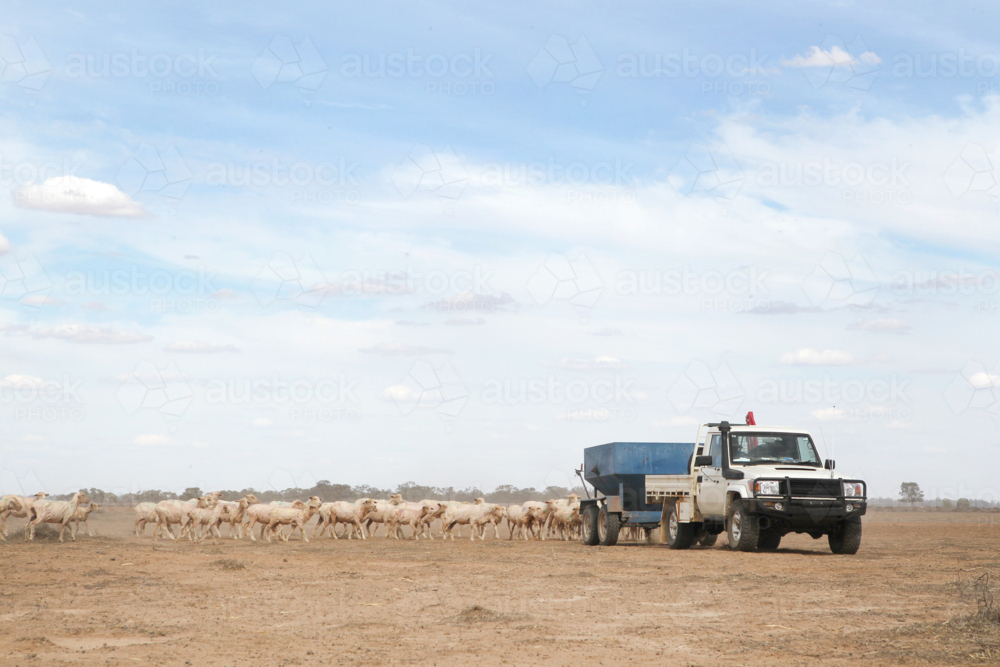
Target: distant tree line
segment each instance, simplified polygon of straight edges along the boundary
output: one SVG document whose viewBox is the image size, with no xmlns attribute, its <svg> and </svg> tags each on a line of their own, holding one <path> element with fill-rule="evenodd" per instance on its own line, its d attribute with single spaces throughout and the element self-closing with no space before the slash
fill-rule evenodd
<svg viewBox="0 0 1000 667">
<path fill-rule="evenodd" d="M 540 490 L 530 487 L 521 488 L 511 485 L 500 485 L 491 492 L 485 492 L 475 487 L 464 488 L 423 486 L 411 481 L 392 488 L 383 489 L 367 485 L 352 486 L 345 484 L 334 484 L 327 480 L 322 480 L 310 488 L 290 488 L 283 490 L 258 490 L 253 488 L 221 491 L 223 500 L 237 500 L 248 494 L 254 494 L 261 502 L 288 501 L 316 496 L 327 502 L 342 500 L 352 501 L 362 497 L 387 498 L 399 492 L 406 501 L 418 501 L 424 499 L 470 501 L 480 497 L 491 503 L 512 504 L 533 500 L 545 500 L 564 497 L 573 492 L 585 498 L 583 487 L 568 488 L 553 486 Z M 150 490 L 124 494 L 116 494 L 93 488 L 84 490 L 93 502 L 100 504 L 120 504 L 133 505 L 142 502 L 158 502 L 162 500 L 186 500 L 199 497 L 213 490 L 190 487 L 178 494 L 170 491 Z M 73 494 L 51 496 L 58 500 L 69 500 Z"/>
</svg>

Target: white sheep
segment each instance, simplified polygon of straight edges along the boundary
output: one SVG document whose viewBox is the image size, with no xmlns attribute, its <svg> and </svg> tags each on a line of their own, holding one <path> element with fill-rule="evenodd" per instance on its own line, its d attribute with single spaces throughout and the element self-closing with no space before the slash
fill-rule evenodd
<svg viewBox="0 0 1000 667">
<path fill-rule="evenodd" d="M 25 542 L 33 541 L 36 526 L 41 523 L 60 523 L 59 541 L 63 542 L 64 531 L 68 528 L 78 507 L 82 504 L 89 503 L 90 499 L 85 492 L 79 491 L 73 495 L 71 501 L 50 501 L 43 498 L 35 501 L 31 507 L 29 514 L 29 520 L 25 529 Z M 71 537 L 75 542 L 75 536 L 71 532 Z"/>
<path fill-rule="evenodd" d="M 74 539 L 79 529 L 79 524 L 83 522 L 88 536 L 93 537 L 93 534 L 90 529 L 88 519 L 90 514 L 101 507 L 96 503 L 91 503 L 86 506 L 81 505 L 77 508 L 71 520 L 74 525 L 72 534 Z"/>
</svg>

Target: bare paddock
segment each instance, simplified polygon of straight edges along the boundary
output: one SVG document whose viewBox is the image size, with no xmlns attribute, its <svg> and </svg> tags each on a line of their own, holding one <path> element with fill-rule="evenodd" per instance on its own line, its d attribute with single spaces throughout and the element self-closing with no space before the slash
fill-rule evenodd
<svg viewBox="0 0 1000 667">
<path fill-rule="evenodd" d="M 27 545 L 18 539 L 21 522 L 12 518 L 10 541 L 0 544 L 0 665 L 19 667 L 42 665 L 169 665 L 186 666 L 472 664 L 612 665 L 635 661 L 656 665 L 914 665 L 997 664 L 1000 660 L 998 626 L 975 619 L 976 601 L 969 584 L 986 571 L 1000 572 L 1000 526 L 985 514 L 877 512 L 866 517 L 863 547 L 855 557 L 831 555 L 825 540 L 788 535 L 777 553 L 734 553 L 722 545 L 676 552 L 659 545 L 626 544 L 611 548 L 586 547 L 578 542 L 468 541 L 468 527 L 457 541 L 331 540 L 266 544 L 227 540 L 218 546 L 131 537 L 132 510 L 114 507 L 94 514 L 90 525 L 99 535 L 60 545 L 49 537 Z"/>
</svg>

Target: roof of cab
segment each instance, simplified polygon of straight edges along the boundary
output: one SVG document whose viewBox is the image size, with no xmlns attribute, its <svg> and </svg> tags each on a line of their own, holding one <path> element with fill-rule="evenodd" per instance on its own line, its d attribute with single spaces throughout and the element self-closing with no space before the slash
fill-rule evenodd
<svg viewBox="0 0 1000 667">
<path fill-rule="evenodd" d="M 732 424 L 731 427 L 733 432 L 758 432 L 801 433 L 809 433 L 808 429 L 785 426 L 756 425 Z M 718 431 L 718 427 L 712 426 L 708 431 Z"/>
</svg>

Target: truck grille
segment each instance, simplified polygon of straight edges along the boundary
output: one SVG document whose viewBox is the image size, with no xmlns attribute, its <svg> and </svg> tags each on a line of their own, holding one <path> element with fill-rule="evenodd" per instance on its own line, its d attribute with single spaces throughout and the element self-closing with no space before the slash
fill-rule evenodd
<svg viewBox="0 0 1000 667">
<path fill-rule="evenodd" d="M 790 495 L 794 497 L 839 497 L 841 494 L 841 482 L 838 480 L 822 479 L 789 479 L 790 489 Z"/>
</svg>

